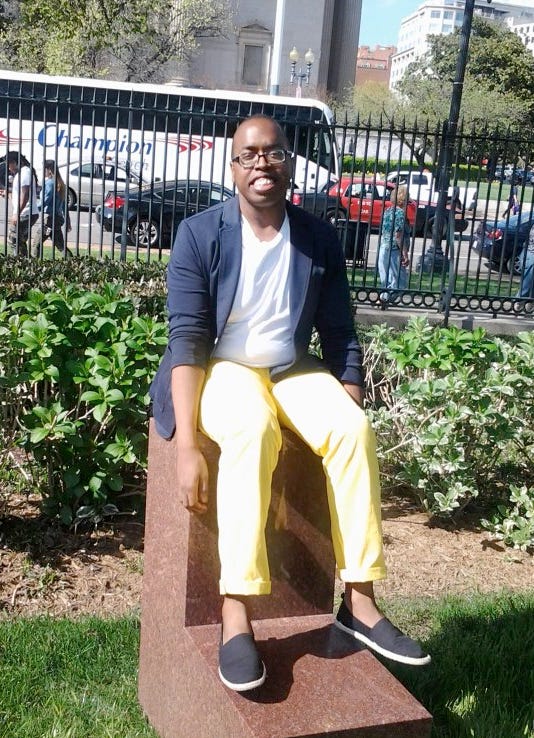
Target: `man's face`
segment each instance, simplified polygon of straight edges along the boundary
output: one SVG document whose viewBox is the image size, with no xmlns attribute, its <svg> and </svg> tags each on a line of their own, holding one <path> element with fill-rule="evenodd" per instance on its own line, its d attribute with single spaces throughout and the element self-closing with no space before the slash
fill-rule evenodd
<svg viewBox="0 0 534 738">
<path fill-rule="evenodd" d="M 256 158 L 255 162 L 251 168 L 244 168 L 237 160 L 231 163 L 233 180 L 241 198 L 252 208 L 262 208 L 275 206 L 284 203 L 292 172 L 291 161 L 288 157 L 284 162 L 273 164 L 268 162 L 264 156 Z M 245 151 L 253 153 L 264 154 L 273 149 L 288 149 L 288 142 L 275 122 L 268 119 L 253 119 L 243 123 L 237 130 L 233 140 L 232 157 L 236 156 Z"/>
<path fill-rule="evenodd" d="M 8 163 L 8 169 L 11 174 L 15 174 L 18 170 L 17 162 L 14 160 L 9 160 Z"/>
</svg>

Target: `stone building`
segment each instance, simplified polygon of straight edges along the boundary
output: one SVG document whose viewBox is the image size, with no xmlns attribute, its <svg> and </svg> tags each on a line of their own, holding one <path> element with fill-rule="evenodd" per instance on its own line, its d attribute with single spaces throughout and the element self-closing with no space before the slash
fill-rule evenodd
<svg viewBox="0 0 534 738">
<path fill-rule="evenodd" d="M 296 65 L 296 73 L 307 71 L 303 58 L 308 48 L 312 50 L 315 58 L 312 67 L 309 87 L 304 94 L 313 95 L 337 94 L 353 83 L 358 43 L 362 0 L 269 0 L 262 2 L 255 0 L 236 0 L 228 28 L 221 37 L 201 39 L 198 52 L 187 67 L 180 70 L 175 80 L 185 84 L 214 88 L 269 92 L 272 86 L 273 50 L 275 43 L 275 25 L 277 4 L 281 2 L 284 8 L 280 48 L 279 77 L 279 94 L 295 94 L 289 82 L 290 74 L 289 52 L 296 46 L 301 58 Z"/>
<path fill-rule="evenodd" d="M 404 74 L 409 64 L 424 54 L 428 50 L 427 35 L 432 34 L 449 34 L 462 26 L 465 6 L 464 0 L 425 0 L 414 11 L 402 19 L 398 36 L 397 51 L 392 60 L 390 79 L 390 88 L 393 90 Z M 493 0 L 488 4 L 487 0 L 475 0 L 474 14 L 490 20 L 507 23 L 524 41 L 525 45 L 530 48 L 525 41 L 525 36 L 530 40 L 531 31 L 523 33 L 514 24 L 534 28 L 532 15 L 534 11 L 532 0 L 527 3 Z"/>
<path fill-rule="evenodd" d="M 391 67 L 391 58 L 396 52 L 396 46 L 386 46 L 378 45 L 371 49 L 369 46 L 360 46 L 358 50 L 356 66 L 356 86 L 362 85 L 369 81 L 380 82 L 385 84 L 389 84 L 389 80 Z"/>
</svg>

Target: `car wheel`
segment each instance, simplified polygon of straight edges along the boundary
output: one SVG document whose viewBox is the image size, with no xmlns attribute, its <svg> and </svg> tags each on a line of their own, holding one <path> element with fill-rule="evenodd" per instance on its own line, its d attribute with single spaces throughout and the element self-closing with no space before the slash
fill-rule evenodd
<svg viewBox="0 0 534 738">
<path fill-rule="evenodd" d="M 146 218 L 141 218 L 138 220 L 134 220 L 129 227 L 129 235 L 132 242 L 135 245 L 143 248 L 159 246 L 160 234 L 159 225 L 156 221 Z"/>
<path fill-rule="evenodd" d="M 77 197 L 75 191 L 71 188 L 69 186 L 67 193 L 67 206 L 69 210 L 71 210 L 75 208 L 77 204 Z"/>
<path fill-rule="evenodd" d="M 340 209 L 336 210 L 330 210 L 326 212 L 325 219 L 335 227 L 340 219 L 346 219 L 346 214 Z"/>
<path fill-rule="evenodd" d="M 509 273 L 515 276 L 520 276 L 522 272 L 522 268 L 523 264 L 522 254 L 518 254 L 514 257 L 510 257 L 506 263 L 506 267 Z"/>
</svg>

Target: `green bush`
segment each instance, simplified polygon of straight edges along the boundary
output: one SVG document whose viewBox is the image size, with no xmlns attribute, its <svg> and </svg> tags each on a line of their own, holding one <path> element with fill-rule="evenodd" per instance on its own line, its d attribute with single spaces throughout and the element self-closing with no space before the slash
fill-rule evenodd
<svg viewBox="0 0 534 738">
<path fill-rule="evenodd" d="M 417 170 L 418 166 L 416 162 L 408 160 L 402 160 L 400 163 L 396 160 L 391 160 L 377 159 L 373 156 L 365 157 L 361 157 L 345 155 L 342 161 L 342 169 L 343 173 L 350 173 L 375 172 L 381 175 L 385 176 L 388 172 L 400 169 L 408 169 Z"/>
<path fill-rule="evenodd" d="M 467 331 L 455 328 L 434 328 L 418 317 L 400 334 L 384 326 L 375 327 L 367 334 L 366 363 L 372 415 L 379 440 L 379 448 L 386 485 L 415 495 L 430 514 L 449 515 L 466 507 L 478 496 L 486 503 L 508 500 L 511 489 L 534 483 L 534 431 L 531 420 L 534 408 L 534 333 L 520 333 L 515 343 L 489 338 L 482 329 Z"/>
<path fill-rule="evenodd" d="M 99 260 L 89 257 L 50 260 L 24 259 L 17 257 L 0 257 L 0 298 L 4 297 L 8 302 L 15 300 L 24 300 L 31 289 L 39 289 L 44 292 L 53 291 L 66 284 L 74 284 L 83 289 L 98 291 L 111 283 L 117 285 L 121 293 L 136 299 L 139 312 L 160 315 L 164 315 L 166 294 L 166 265 L 158 261 L 147 262 L 121 262 L 108 259 Z"/>
<path fill-rule="evenodd" d="M 108 284 L 93 292 L 57 281 L 53 292 L 30 288 L 24 300 L 0 302 L 0 357 L 2 429 L 5 449 L 15 441 L 25 449 L 32 460 L 36 483 L 43 494 L 45 514 L 59 517 L 66 525 L 89 516 L 94 519 L 116 510 L 114 498 L 137 480 L 146 465 L 148 388 L 167 340 L 165 320 L 140 314 L 138 299 L 120 295 L 121 286 Z"/>
<path fill-rule="evenodd" d="M 0 476 L 13 478 L 12 451 L 16 444 L 27 451 L 34 489 L 42 492 L 44 512 L 69 524 L 88 518 L 93 520 L 117 510 L 122 494 L 145 487 L 148 389 L 167 341 L 164 280 L 165 270 L 161 265 L 121 264 L 84 259 L 44 263 L 0 259 L 0 347 Z M 454 515 L 476 500 L 485 504 L 487 528 L 508 545 L 534 547 L 534 430 L 531 423 L 534 407 L 534 333 L 522 333 L 513 341 L 490 337 L 482 330 L 433 327 L 419 317 L 401 331 L 381 325 L 362 331 L 368 387 L 368 405 L 377 433 L 385 489 L 415 496 L 430 515 Z"/>
<path fill-rule="evenodd" d="M 508 508 L 506 504 L 498 505 L 496 513 L 491 520 L 482 519 L 481 524 L 491 532 L 496 539 L 501 540 L 507 545 L 523 550 L 534 548 L 534 488 L 529 489 L 525 486 L 520 488 L 512 485 L 508 502 L 512 506 Z"/>
</svg>

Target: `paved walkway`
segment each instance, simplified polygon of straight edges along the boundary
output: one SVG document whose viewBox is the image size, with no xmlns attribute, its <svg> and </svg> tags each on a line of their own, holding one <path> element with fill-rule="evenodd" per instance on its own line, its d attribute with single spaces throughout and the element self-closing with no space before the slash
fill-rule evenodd
<svg viewBox="0 0 534 738">
<path fill-rule="evenodd" d="M 534 330 L 534 312 L 529 315 L 503 315 L 495 318 L 488 314 L 458 311 L 449 313 L 449 325 L 464 328 L 471 330 L 476 327 L 482 327 L 491 335 L 514 335 L 520 332 Z M 385 323 L 389 325 L 401 328 L 413 317 L 426 317 L 430 323 L 438 325 L 443 323 L 444 318 L 443 314 L 436 311 L 430 311 L 391 307 L 384 311 L 378 308 L 367 305 L 358 305 L 356 312 L 356 322 L 365 325 L 369 325 Z"/>
</svg>

